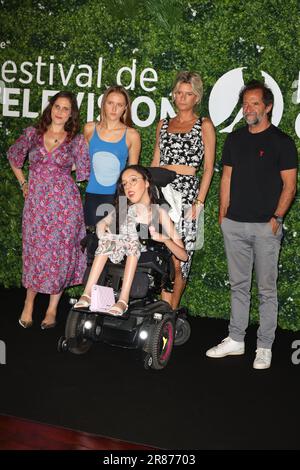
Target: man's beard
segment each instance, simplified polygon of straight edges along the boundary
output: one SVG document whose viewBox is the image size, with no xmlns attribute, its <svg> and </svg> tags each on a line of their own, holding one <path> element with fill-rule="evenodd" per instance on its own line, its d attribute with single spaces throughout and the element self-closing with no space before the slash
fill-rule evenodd
<svg viewBox="0 0 300 470">
<path fill-rule="evenodd" d="M 246 115 L 245 113 L 244 118 L 248 125 L 256 125 L 260 123 L 262 119 L 262 116 L 260 116 L 256 114 L 255 117 L 248 117 L 247 119 L 247 113 Z"/>
</svg>

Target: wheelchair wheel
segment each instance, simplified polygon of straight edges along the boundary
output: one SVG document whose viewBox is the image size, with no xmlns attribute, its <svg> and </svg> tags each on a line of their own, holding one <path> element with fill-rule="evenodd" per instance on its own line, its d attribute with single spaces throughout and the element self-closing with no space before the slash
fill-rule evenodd
<svg viewBox="0 0 300 470">
<path fill-rule="evenodd" d="M 191 328 L 189 323 L 186 319 L 179 316 L 176 321 L 175 330 L 175 334 L 174 345 L 176 346 L 180 346 L 186 343 L 188 340 L 190 336 L 191 332 Z"/>
<path fill-rule="evenodd" d="M 174 324 L 171 318 L 168 315 L 163 318 L 161 322 L 155 324 L 154 328 L 150 342 L 150 353 L 152 360 L 151 365 L 148 361 L 148 366 L 154 369 L 159 370 L 165 368 L 170 358 L 172 351 L 174 339 Z"/>
<path fill-rule="evenodd" d="M 82 337 L 82 333 L 79 328 L 81 327 L 84 314 L 78 311 L 72 309 L 69 313 L 66 324 L 65 329 L 65 339 L 68 345 L 67 349 L 74 354 L 78 354 L 78 355 L 86 353 L 90 349 L 92 345 L 92 340 Z"/>
</svg>

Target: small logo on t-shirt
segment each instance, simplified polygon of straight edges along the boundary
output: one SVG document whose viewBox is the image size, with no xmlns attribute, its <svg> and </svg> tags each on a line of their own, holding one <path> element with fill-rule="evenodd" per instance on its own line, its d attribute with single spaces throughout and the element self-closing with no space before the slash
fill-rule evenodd
<svg viewBox="0 0 300 470">
<path fill-rule="evenodd" d="M 263 157 L 264 155 L 264 150 L 259 150 L 259 157 Z"/>
</svg>

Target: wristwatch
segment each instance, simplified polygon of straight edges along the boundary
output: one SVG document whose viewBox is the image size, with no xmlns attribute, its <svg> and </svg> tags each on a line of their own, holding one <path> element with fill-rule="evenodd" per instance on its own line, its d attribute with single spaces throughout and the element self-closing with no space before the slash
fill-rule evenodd
<svg viewBox="0 0 300 470">
<path fill-rule="evenodd" d="M 271 217 L 275 219 L 278 224 L 282 224 L 283 222 L 283 217 L 279 216 L 275 214 Z"/>
</svg>

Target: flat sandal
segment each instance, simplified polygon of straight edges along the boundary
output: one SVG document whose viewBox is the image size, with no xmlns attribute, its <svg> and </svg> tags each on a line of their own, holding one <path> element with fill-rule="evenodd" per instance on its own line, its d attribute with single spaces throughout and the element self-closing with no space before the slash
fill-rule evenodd
<svg viewBox="0 0 300 470">
<path fill-rule="evenodd" d="M 126 313 L 128 309 L 128 305 L 125 301 L 121 300 L 118 300 L 115 305 L 112 306 L 108 311 L 108 313 L 114 316 L 121 316 L 125 313 Z M 116 305 L 119 303 L 124 304 L 125 308 L 124 310 Z"/>
<path fill-rule="evenodd" d="M 89 295 L 85 294 L 84 293 L 76 303 L 73 308 L 75 309 L 80 308 L 88 308 L 91 304 L 91 297 Z M 83 299 L 85 298 L 89 300 L 87 300 Z"/>
</svg>

